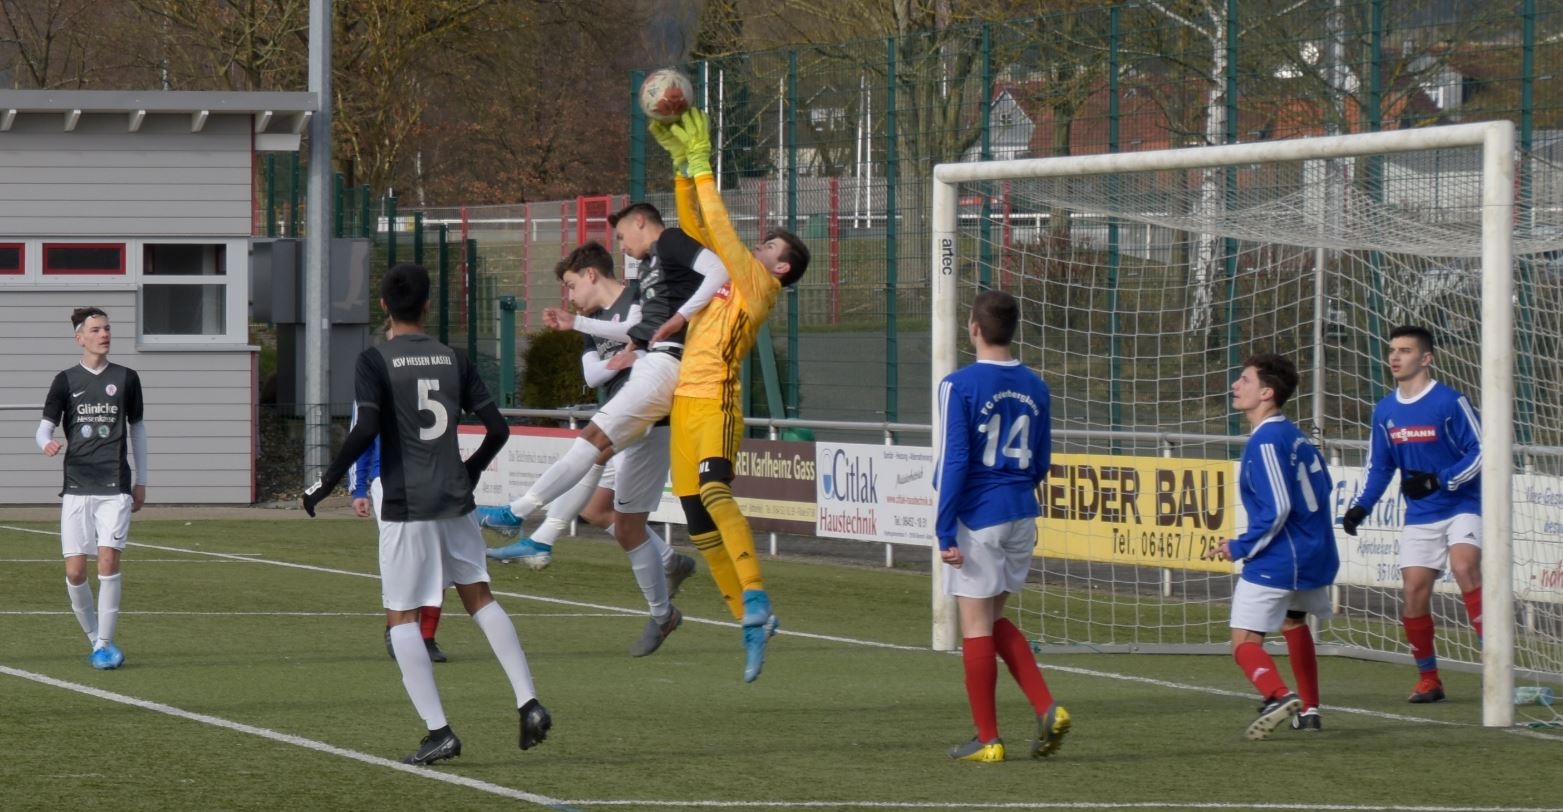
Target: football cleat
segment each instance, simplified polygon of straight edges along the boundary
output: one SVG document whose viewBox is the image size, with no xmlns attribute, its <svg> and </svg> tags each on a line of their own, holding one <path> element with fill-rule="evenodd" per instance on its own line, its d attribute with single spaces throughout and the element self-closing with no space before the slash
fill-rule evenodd
<svg viewBox="0 0 1563 812">
<path fill-rule="evenodd" d="M 1067 710 L 1055 703 L 1043 714 L 1037 716 L 1037 736 L 1031 744 L 1031 754 L 1033 758 L 1045 758 L 1055 753 L 1060 749 L 1064 735 L 1071 730 L 1071 718 Z"/>
<path fill-rule="evenodd" d="M 529 538 L 526 538 L 498 548 L 491 548 L 486 551 L 487 557 L 493 560 L 504 562 L 519 560 L 534 570 L 543 570 L 551 564 L 551 555 L 552 545 L 538 543 Z"/>
<path fill-rule="evenodd" d="M 502 535 L 513 537 L 519 535 L 522 522 L 519 518 L 515 516 L 508 505 L 498 506 L 479 506 L 477 510 L 479 527 L 493 529 Z"/>
<path fill-rule="evenodd" d="M 1446 696 L 1440 679 L 1435 676 L 1422 676 L 1418 681 L 1408 698 L 1409 702 L 1415 704 L 1435 703 L 1445 700 Z"/>
<path fill-rule="evenodd" d="M 670 599 L 677 596 L 681 584 L 696 571 L 696 562 L 691 556 L 675 553 L 673 560 L 665 569 Z"/>
<path fill-rule="evenodd" d="M 443 663 L 448 661 L 448 657 L 440 648 L 434 638 L 429 638 L 424 641 L 431 661 L 437 663 Z"/>
<path fill-rule="evenodd" d="M 1322 731 L 1322 717 L 1317 707 L 1309 707 L 1292 717 L 1291 722 L 1292 729 L 1306 731 Z"/>
<path fill-rule="evenodd" d="M 391 640 L 391 626 L 386 626 L 384 637 L 387 652 L 390 658 L 394 661 L 396 658 L 394 647 Z"/>
<path fill-rule="evenodd" d="M 461 742 L 448 726 L 442 729 L 443 733 L 432 731 L 422 739 L 416 752 L 403 758 L 401 763 L 415 765 L 429 765 L 441 760 L 457 757 L 461 754 Z"/>
<path fill-rule="evenodd" d="M 111 670 L 119 668 L 124 662 L 124 655 L 113 643 L 108 642 L 93 651 L 90 657 L 90 663 L 96 670 Z"/>
<path fill-rule="evenodd" d="M 1268 700 L 1260 707 L 1258 716 L 1248 727 L 1246 733 L 1247 738 L 1254 741 L 1266 739 L 1279 727 L 1302 709 L 1302 702 L 1295 692 Z"/>
<path fill-rule="evenodd" d="M 520 724 L 519 747 L 523 750 L 528 750 L 543 742 L 552 726 L 551 716 L 535 697 L 519 708 Z"/>
<path fill-rule="evenodd" d="M 950 748 L 949 754 L 952 759 L 970 761 L 981 763 L 1002 763 L 1005 759 L 1005 751 L 1003 742 L 1001 738 L 996 738 L 990 742 L 984 743 L 974 736 L 969 742 Z"/>
<path fill-rule="evenodd" d="M 643 657 L 654 653 L 671 633 L 678 628 L 682 621 L 682 614 L 676 607 L 672 607 L 669 618 L 665 621 L 660 623 L 653 618 L 649 618 L 641 636 L 630 646 L 630 652 L 633 657 Z"/>
<path fill-rule="evenodd" d="M 744 612 L 740 622 L 744 626 L 760 626 L 766 623 L 772 614 L 771 607 L 767 592 L 763 590 L 743 590 L 743 604 Z"/>
</svg>

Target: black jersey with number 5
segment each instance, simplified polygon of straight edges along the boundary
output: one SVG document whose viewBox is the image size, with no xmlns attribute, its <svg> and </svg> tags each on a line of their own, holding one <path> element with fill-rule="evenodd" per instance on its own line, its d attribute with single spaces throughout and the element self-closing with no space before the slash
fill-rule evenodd
<svg viewBox="0 0 1563 812">
<path fill-rule="evenodd" d="M 405 334 L 359 355 L 356 372 L 356 395 L 359 411 L 375 409 L 379 414 L 383 500 L 382 517 L 385 521 L 423 521 L 461 516 L 474 510 L 472 487 L 460 453 L 457 432 L 462 412 L 474 412 L 492 400 L 474 367 L 448 347 L 425 334 Z"/>
<path fill-rule="evenodd" d="M 44 404 L 43 417 L 63 429 L 65 447 L 63 494 L 94 495 L 129 494 L 133 485 L 127 458 L 128 426 L 143 420 L 143 404 L 141 383 L 136 371 L 111 362 L 97 372 L 90 371 L 79 363 L 57 374 L 52 383 Z"/>
</svg>

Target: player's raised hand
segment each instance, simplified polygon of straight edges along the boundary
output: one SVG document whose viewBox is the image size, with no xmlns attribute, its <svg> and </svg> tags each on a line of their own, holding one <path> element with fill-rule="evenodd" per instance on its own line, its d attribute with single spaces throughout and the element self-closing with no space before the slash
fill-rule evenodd
<svg viewBox="0 0 1563 812">
<path fill-rule="evenodd" d="M 675 312 L 655 331 L 648 343 L 653 344 L 666 339 L 680 330 L 687 324 L 687 319 L 680 313 Z"/>
<path fill-rule="evenodd" d="M 569 311 L 561 308 L 548 307 L 544 309 L 543 318 L 545 326 L 556 331 L 565 331 L 573 329 L 575 320 L 575 315 Z"/>
<path fill-rule="evenodd" d="M 671 123 L 653 121 L 648 128 L 654 139 L 671 155 L 675 176 L 686 174 L 687 166 L 687 146 L 673 132 Z"/>
<path fill-rule="evenodd" d="M 708 119 L 705 113 L 697 108 L 692 107 L 682 115 L 677 123 L 669 126 L 671 131 L 686 147 L 687 175 L 692 178 L 712 172 L 710 158 L 712 149 L 710 140 Z"/>
</svg>

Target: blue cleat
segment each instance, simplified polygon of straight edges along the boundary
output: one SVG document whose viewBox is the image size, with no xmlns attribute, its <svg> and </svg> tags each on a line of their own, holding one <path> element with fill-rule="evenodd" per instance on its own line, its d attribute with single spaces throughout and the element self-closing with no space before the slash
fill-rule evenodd
<svg viewBox="0 0 1563 812">
<path fill-rule="evenodd" d="M 508 505 L 498 506 L 479 506 L 477 510 L 479 526 L 491 529 L 505 536 L 515 536 L 519 535 L 522 523 L 520 519 L 515 516 Z"/>
<path fill-rule="evenodd" d="M 779 623 L 772 612 L 767 593 L 763 590 L 744 590 L 744 613 L 741 621 L 743 628 L 743 639 L 746 656 L 743 680 L 747 683 L 755 681 L 762 671 L 768 641 L 774 635 Z"/>
<path fill-rule="evenodd" d="M 105 643 L 102 647 L 93 651 L 90 657 L 90 662 L 95 669 L 102 670 L 111 670 L 116 669 L 124 663 L 124 655 L 113 643 Z"/>
<path fill-rule="evenodd" d="M 501 547 L 487 549 L 486 554 L 489 559 L 504 562 L 519 560 L 534 570 L 542 570 L 550 566 L 552 545 L 538 543 L 528 537 Z"/>
</svg>

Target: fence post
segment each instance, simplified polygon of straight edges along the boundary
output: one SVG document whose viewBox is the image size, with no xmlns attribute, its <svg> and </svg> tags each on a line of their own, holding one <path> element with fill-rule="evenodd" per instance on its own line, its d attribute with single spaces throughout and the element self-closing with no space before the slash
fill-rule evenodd
<svg viewBox="0 0 1563 812">
<path fill-rule="evenodd" d="M 361 185 L 359 191 L 360 216 L 359 229 L 361 237 L 373 239 L 375 235 L 375 226 L 372 216 L 371 198 L 372 194 L 369 185 Z"/>
<path fill-rule="evenodd" d="M 467 349 L 469 358 L 475 365 L 478 357 L 477 341 L 478 337 L 478 326 L 477 241 L 474 237 L 465 241 L 466 265 L 465 269 L 467 296 Z"/>
<path fill-rule="evenodd" d="M 340 238 L 345 236 L 344 229 L 344 179 L 341 173 L 335 173 L 333 177 L 333 236 Z"/>
<path fill-rule="evenodd" d="M 1226 69 L 1224 98 L 1225 118 L 1225 144 L 1238 143 L 1238 93 L 1237 70 L 1239 26 L 1238 15 L 1238 0 L 1226 0 Z M 1236 239 L 1229 237 L 1224 240 L 1224 264 L 1228 284 L 1227 307 L 1227 333 L 1226 338 L 1229 374 L 1228 381 L 1236 377 L 1241 361 L 1237 312 L 1237 281 L 1238 247 Z M 1229 211 L 1236 207 L 1237 189 L 1237 172 L 1229 166 L 1223 170 L 1225 191 L 1224 208 Z M 1228 431 L 1234 435 L 1242 433 L 1242 419 L 1236 410 L 1228 410 Z"/>
<path fill-rule="evenodd" d="M 392 195 L 387 195 L 384 199 L 384 209 L 387 221 L 387 268 L 394 267 L 397 263 L 397 239 L 396 218 L 397 198 Z"/>
<path fill-rule="evenodd" d="M 265 235 L 269 238 L 277 238 L 276 197 L 276 152 L 267 152 L 264 161 L 264 181 L 266 189 L 264 199 Z"/>
<path fill-rule="evenodd" d="M 500 296 L 499 377 L 500 403 L 504 408 L 513 408 L 515 404 L 516 381 L 515 376 L 515 337 L 516 323 L 515 314 L 518 308 L 518 300 L 514 295 Z"/>
<path fill-rule="evenodd" d="M 898 418 L 897 266 L 898 260 L 897 198 L 898 166 L 896 94 L 897 77 L 896 60 L 896 38 L 887 38 L 886 166 L 886 422 L 895 422 Z"/>
<path fill-rule="evenodd" d="M 796 50 L 788 50 L 788 59 L 786 129 L 789 172 L 787 178 L 788 231 L 798 234 L 798 148 L 797 125 L 798 95 L 798 63 Z M 786 289 L 788 306 L 787 325 L 787 368 L 789 373 L 786 390 L 785 417 L 799 416 L 800 396 L 799 330 L 800 324 L 798 288 L 795 284 Z M 774 354 L 774 347 L 764 350 Z"/>
<path fill-rule="evenodd" d="M 629 190 L 631 199 L 635 201 L 645 200 L 647 179 L 646 154 L 646 142 L 647 124 L 645 115 L 639 104 L 639 88 L 647 73 L 641 69 L 631 72 L 630 100 L 629 155 Z"/>
<path fill-rule="evenodd" d="M 992 134 L 991 120 L 992 116 L 993 82 L 991 58 L 991 26 L 985 22 L 981 29 L 981 83 L 984 96 L 980 106 L 981 114 L 979 122 L 979 156 L 982 161 L 992 160 L 991 138 Z M 985 183 L 977 188 L 980 201 L 978 259 L 978 290 L 987 290 L 992 284 L 992 270 L 994 263 L 994 255 L 992 239 L 992 201 L 989 192 L 991 184 Z"/>
<path fill-rule="evenodd" d="M 296 237 L 300 231 L 298 220 L 299 205 L 300 161 L 299 155 L 296 151 L 291 154 L 291 177 L 289 195 L 290 200 L 289 209 L 287 234 L 291 237 Z"/>
<path fill-rule="evenodd" d="M 424 265 L 423 215 L 422 211 L 413 213 L 413 261 L 420 266 Z"/>
<path fill-rule="evenodd" d="M 441 343 L 449 346 L 449 261 L 448 226 L 442 222 L 438 227 L 437 250 L 439 288 L 438 296 L 439 328 L 439 338 Z"/>
<path fill-rule="evenodd" d="M 1122 373 L 1122 350 L 1120 330 L 1119 296 L 1120 246 L 1120 224 L 1117 216 L 1108 219 L 1108 296 L 1110 357 L 1109 394 L 1110 425 L 1115 429 L 1121 428 L 1123 422 Z M 1119 153 L 1120 120 L 1119 56 L 1122 4 L 1113 4 L 1109 10 L 1109 30 L 1108 77 L 1109 85 L 1108 136 L 1108 153 Z M 1110 199 L 1116 199 L 1118 191 L 1118 175 L 1109 173 L 1105 178 Z M 1112 453 L 1118 453 L 1122 448 L 1115 440 L 1112 445 Z"/>
</svg>

